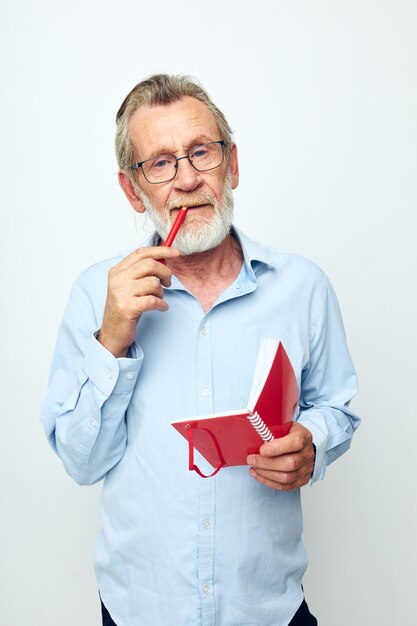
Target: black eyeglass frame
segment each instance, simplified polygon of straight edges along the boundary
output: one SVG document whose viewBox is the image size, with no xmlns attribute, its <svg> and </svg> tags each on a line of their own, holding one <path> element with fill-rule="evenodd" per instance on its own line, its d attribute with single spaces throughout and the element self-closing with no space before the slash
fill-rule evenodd
<svg viewBox="0 0 417 626">
<path fill-rule="evenodd" d="M 198 169 L 193 163 L 190 157 L 190 153 L 179 157 L 178 158 L 171 154 L 176 160 L 174 167 L 175 168 L 175 172 L 173 176 L 167 180 L 154 182 L 148 180 L 142 166 L 145 162 L 151 161 L 155 159 L 155 157 L 147 159 L 141 162 L 136 163 L 128 168 L 130 170 L 136 170 L 141 169 L 144 176 L 148 183 L 153 184 L 160 184 L 164 183 L 169 182 L 174 179 L 177 174 L 178 170 L 178 161 L 182 160 L 187 158 L 194 169 L 201 172 L 210 171 L 219 167 L 223 164 L 224 160 L 224 151 L 226 144 L 225 140 L 220 140 L 216 141 L 210 142 L 203 144 L 198 144 L 191 149 L 194 150 L 199 147 L 208 145 L 217 144 L 221 145 L 222 149 L 222 158 L 221 162 L 217 165 L 213 167 L 206 169 Z"/>
</svg>

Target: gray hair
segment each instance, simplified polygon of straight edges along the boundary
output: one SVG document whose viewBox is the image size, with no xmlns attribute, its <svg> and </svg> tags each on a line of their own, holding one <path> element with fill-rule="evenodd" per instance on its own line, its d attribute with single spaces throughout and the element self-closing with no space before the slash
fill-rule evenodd
<svg viewBox="0 0 417 626">
<path fill-rule="evenodd" d="M 204 103 L 213 114 L 221 136 L 225 143 L 226 156 L 229 156 L 232 143 L 232 131 L 224 115 L 212 101 L 206 92 L 194 77 L 182 75 L 155 74 L 137 84 L 126 97 L 116 115 L 116 127 L 115 145 L 117 161 L 120 169 L 126 170 L 132 180 L 133 178 L 128 168 L 135 162 L 135 152 L 129 135 L 129 123 L 132 116 L 140 107 L 145 106 L 151 107 L 161 105 L 168 105 L 185 97 L 192 97 Z"/>
</svg>

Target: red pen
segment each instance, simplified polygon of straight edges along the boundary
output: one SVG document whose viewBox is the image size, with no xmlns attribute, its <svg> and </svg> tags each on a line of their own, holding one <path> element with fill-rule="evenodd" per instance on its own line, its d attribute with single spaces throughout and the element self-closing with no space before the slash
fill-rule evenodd
<svg viewBox="0 0 417 626">
<path fill-rule="evenodd" d="M 163 245 L 167 247 L 171 247 L 173 242 L 182 223 L 183 222 L 188 211 L 188 207 L 181 207 L 166 239 Z"/>
</svg>

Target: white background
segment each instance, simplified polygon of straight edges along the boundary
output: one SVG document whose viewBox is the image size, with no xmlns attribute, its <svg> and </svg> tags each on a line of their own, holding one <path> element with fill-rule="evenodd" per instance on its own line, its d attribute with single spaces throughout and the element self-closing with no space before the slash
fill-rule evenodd
<svg viewBox="0 0 417 626">
<path fill-rule="evenodd" d="M 321 626 L 399 626 L 415 623 L 416 503 L 415 473 L 416 423 L 416 298 L 417 46 L 416 42 L 417 6 L 413 0 L 221 1 L 103 1 L 3 0 L 1 11 L 2 107 L 1 118 L 1 344 L 2 366 L 0 566 L 1 625 L 99 626 L 97 591 L 92 566 L 92 550 L 97 531 L 100 486 L 82 488 L 73 483 L 48 447 L 38 417 L 57 329 L 71 284 L 84 267 L 140 240 L 143 234 L 117 184 L 113 142 L 115 112 L 128 91 L 147 74 L 162 71 L 196 75 L 230 120 L 240 152 L 241 183 L 236 193 L 236 223 L 256 239 L 299 252 L 320 264 L 331 278 L 340 299 L 349 343 L 361 382 L 360 393 L 352 406 L 365 418 L 350 452 L 329 469 L 324 483 L 303 489 L 306 543 L 311 563 L 304 582 L 307 599 Z"/>
</svg>

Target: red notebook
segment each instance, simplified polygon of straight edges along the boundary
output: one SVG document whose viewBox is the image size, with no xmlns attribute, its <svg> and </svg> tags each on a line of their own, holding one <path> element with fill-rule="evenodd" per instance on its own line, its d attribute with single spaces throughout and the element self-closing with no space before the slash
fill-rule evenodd
<svg viewBox="0 0 417 626">
<path fill-rule="evenodd" d="M 265 442 L 288 434 L 296 411 L 299 395 L 296 379 L 293 368 L 282 343 L 276 345 L 276 341 L 269 339 L 262 339 L 247 409 L 233 411 L 171 422 L 173 426 L 186 438 L 189 444 L 189 469 L 197 471 L 201 476 L 206 477 L 194 463 L 194 448 L 198 450 L 215 469 L 212 476 L 225 466 L 246 465 L 247 454 L 258 453 L 261 445 Z"/>
</svg>

